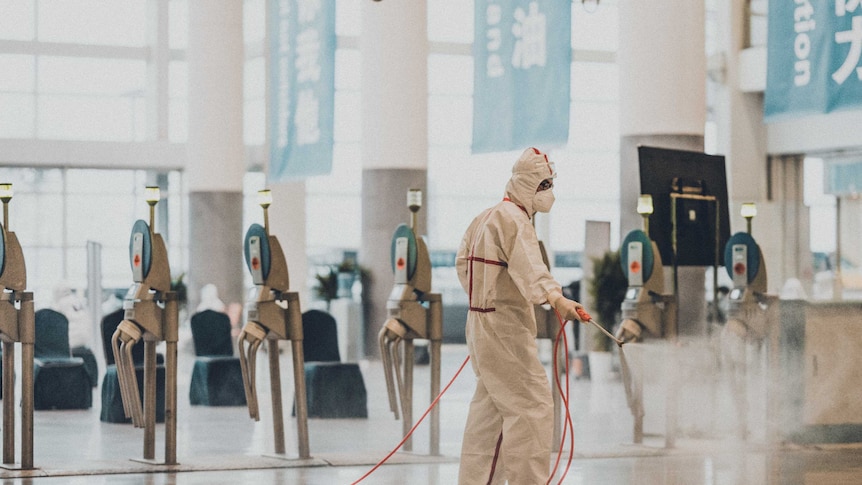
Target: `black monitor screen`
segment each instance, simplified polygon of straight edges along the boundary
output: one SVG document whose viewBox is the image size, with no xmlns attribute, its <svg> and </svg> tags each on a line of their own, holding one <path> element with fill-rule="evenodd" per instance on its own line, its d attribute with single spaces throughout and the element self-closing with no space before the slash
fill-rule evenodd
<svg viewBox="0 0 862 485">
<path fill-rule="evenodd" d="M 730 227 L 729 222 L 727 188 L 724 156 L 689 151 L 643 146 L 638 146 L 641 193 L 652 195 L 654 210 L 649 219 L 649 236 L 656 242 L 663 262 L 667 264 L 673 263 L 672 222 L 672 194 L 682 194 L 677 199 L 677 246 L 676 265 L 681 266 L 712 266 L 715 262 L 716 206 L 718 210 L 719 231 L 718 264 L 722 266 L 724 257 L 723 249 L 729 237 Z M 699 199 L 700 195 L 716 197 L 716 202 Z"/>
</svg>

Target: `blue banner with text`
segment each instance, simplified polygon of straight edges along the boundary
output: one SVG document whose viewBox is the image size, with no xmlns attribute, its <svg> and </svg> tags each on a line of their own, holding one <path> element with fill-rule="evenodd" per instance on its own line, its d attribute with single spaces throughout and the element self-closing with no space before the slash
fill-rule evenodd
<svg viewBox="0 0 862 485">
<path fill-rule="evenodd" d="M 272 182 L 330 173 L 332 165 L 334 121 L 334 76 L 336 43 L 335 24 L 335 0 L 270 0 L 270 66 L 271 106 L 269 178 Z"/>
<path fill-rule="evenodd" d="M 565 145 L 568 139 L 570 107 L 571 53 L 571 2 L 567 0 L 475 0 L 475 13 L 473 124 L 472 153 L 481 153 L 515 150 L 530 146 L 544 147 Z"/>
<path fill-rule="evenodd" d="M 846 109 L 858 109 L 862 104 L 862 28 L 862 0 L 769 0 L 767 58 L 767 81 L 764 104 L 765 121 L 773 121 L 795 116 L 826 113 Z"/>
</svg>

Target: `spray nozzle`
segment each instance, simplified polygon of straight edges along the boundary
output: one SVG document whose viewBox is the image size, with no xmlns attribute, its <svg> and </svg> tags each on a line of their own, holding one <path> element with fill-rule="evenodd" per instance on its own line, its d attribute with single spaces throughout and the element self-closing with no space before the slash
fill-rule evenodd
<svg viewBox="0 0 862 485">
<path fill-rule="evenodd" d="M 588 322 L 593 319 L 591 317 L 582 307 L 577 307 L 576 311 L 581 320 L 585 322 Z"/>
</svg>

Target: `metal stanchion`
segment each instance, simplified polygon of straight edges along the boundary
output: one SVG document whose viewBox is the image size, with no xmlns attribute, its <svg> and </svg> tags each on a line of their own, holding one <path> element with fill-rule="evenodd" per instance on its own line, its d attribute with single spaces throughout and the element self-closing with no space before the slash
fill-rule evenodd
<svg viewBox="0 0 862 485">
<path fill-rule="evenodd" d="M 160 234 L 154 232 L 154 209 L 160 198 L 158 187 L 147 187 L 147 201 L 150 207 L 150 223 L 138 219 L 133 226 L 130 242 L 130 260 L 134 283 L 123 304 L 125 311 L 124 319 L 120 324 L 112 337 L 112 347 L 118 371 L 118 379 L 126 417 L 131 419 L 135 427 L 144 428 L 143 458 L 137 461 L 153 464 L 177 465 L 176 448 L 176 434 L 177 424 L 176 409 L 178 318 L 177 294 L 170 288 L 170 271 L 165 244 Z M 155 437 L 157 402 L 157 366 L 156 343 L 165 340 L 167 355 L 165 361 L 165 452 L 164 461 L 156 461 L 155 456 Z M 139 396 L 132 348 L 142 340 L 144 347 L 144 391 L 142 404 Z"/>
<path fill-rule="evenodd" d="M 387 303 L 388 317 L 378 335 L 391 410 L 397 419 L 401 414 L 403 435 L 407 437 L 403 445 L 404 451 L 412 451 L 412 436 L 408 436 L 413 425 L 412 414 L 413 395 L 414 339 L 429 339 L 431 375 L 431 402 L 436 398 L 440 390 L 440 361 L 442 338 L 442 296 L 431 292 L 431 267 L 429 253 L 423 239 L 415 234 L 416 214 L 421 206 L 421 191 L 412 188 L 408 193 L 408 206 L 411 212 L 411 226 L 399 225 L 392 238 L 392 266 L 395 272 L 395 284 Z M 432 412 L 430 439 L 430 454 L 439 455 L 439 408 L 435 406 Z"/>
<path fill-rule="evenodd" d="M 256 353 L 264 339 L 268 342 L 268 352 L 271 392 L 275 457 L 283 459 L 286 452 L 279 356 L 279 340 L 290 340 L 292 345 L 298 449 L 300 459 L 310 459 L 309 437 L 307 421 L 308 414 L 304 368 L 302 317 L 298 293 L 289 291 L 289 277 L 283 252 L 277 238 L 269 234 L 268 221 L 268 208 L 271 203 L 270 190 L 261 190 L 259 194 L 261 206 L 264 210 L 264 226 L 252 224 L 246 234 L 244 246 L 245 259 L 257 289 L 257 299 L 252 303 L 248 313 L 248 321 L 240 333 L 238 344 L 243 380 L 250 417 L 259 421 L 259 408 L 256 387 Z"/>
</svg>

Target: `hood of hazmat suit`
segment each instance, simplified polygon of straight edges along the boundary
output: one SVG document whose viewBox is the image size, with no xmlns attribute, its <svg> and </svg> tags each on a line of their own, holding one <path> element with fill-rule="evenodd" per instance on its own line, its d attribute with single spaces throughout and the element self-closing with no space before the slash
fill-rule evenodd
<svg viewBox="0 0 862 485">
<path fill-rule="evenodd" d="M 535 148 L 528 148 L 523 153 L 512 168 L 512 175 L 505 189 L 505 196 L 523 208 L 531 217 L 538 211 L 534 200 L 536 196 L 538 186 L 543 180 L 556 178 L 556 172 L 554 163 L 549 161 L 547 155 Z"/>
<path fill-rule="evenodd" d="M 503 483 L 507 478 L 510 484 L 543 483 L 548 479 L 553 423 L 553 405 L 550 386 L 545 370 L 538 357 L 534 305 L 544 303 L 561 294 L 561 287 L 551 275 L 542 258 L 535 230 L 531 222 L 536 191 L 542 180 L 555 177 L 554 166 L 541 151 L 529 147 L 516 162 L 503 201 L 479 214 L 468 227 L 460 245 L 456 262 L 459 279 L 469 297 L 469 309 L 466 327 L 466 337 L 477 382 L 462 443 L 459 483 Z"/>
</svg>

